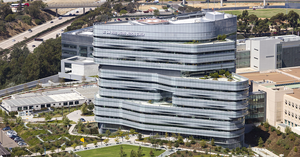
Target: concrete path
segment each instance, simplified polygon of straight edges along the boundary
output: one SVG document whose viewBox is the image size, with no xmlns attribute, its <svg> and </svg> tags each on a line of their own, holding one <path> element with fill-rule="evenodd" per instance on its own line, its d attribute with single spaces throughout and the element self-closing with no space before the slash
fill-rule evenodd
<svg viewBox="0 0 300 157">
<path fill-rule="evenodd" d="M 264 148 L 253 147 L 252 149 L 251 147 L 252 151 L 253 151 L 263 157 L 279 157 L 279 156 L 268 150 Z"/>
<path fill-rule="evenodd" d="M 72 133 L 76 125 L 77 124 L 72 124 L 69 130 L 69 134 L 74 136 L 78 136 L 87 137 L 98 138 L 98 136 L 88 135 L 82 134 L 78 134 Z"/>
<path fill-rule="evenodd" d="M 80 118 L 84 118 L 88 123 L 88 121 L 90 122 L 94 122 L 95 120 L 94 121 L 94 116 L 81 116 L 82 112 L 81 114 L 81 110 L 78 110 L 74 111 L 67 115 L 67 116 L 69 119 L 70 120 L 71 120 L 77 123 L 78 122 Z"/>
</svg>

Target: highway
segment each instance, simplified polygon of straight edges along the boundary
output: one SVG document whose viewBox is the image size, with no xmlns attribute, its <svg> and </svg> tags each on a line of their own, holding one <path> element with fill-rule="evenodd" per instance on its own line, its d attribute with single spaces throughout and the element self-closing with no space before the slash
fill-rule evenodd
<svg viewBox="0 0 300 157">
<path fill-rule="evenodd" d="M 70 19 L 74 18 L 74 16 L 70 16 L 66 17 L 62 17 L 64 18 L 60 20 L 57 18 L 50 20 L 54 22 L 52 23 L 51 24 L 49 20 L 45 23 L 41 25 L 39 25 L 35 27 L 31 28 L 32 32 L 27 31 L 27 30 L 22 33 L 19 34 L 9 38 L 5 40 L 0 43 L 0 48 L 4 49 L 12 47 L 15 43 L 23 41 L 26 38 L 24 37 L 29 38 L 35 35 L 40 32 L 52 27 L 56 25 L 64 22 Z M 16 41 L 13 41 L 14 40 Z"/>
</svg>

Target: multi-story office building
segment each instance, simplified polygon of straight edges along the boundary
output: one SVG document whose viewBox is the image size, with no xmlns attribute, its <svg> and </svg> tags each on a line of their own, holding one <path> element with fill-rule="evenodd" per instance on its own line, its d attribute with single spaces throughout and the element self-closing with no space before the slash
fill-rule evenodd
<svg viewBox="0 0 300 157">
<path fill-rule="evenodd" d="M 250 95 L 249 100 L 250 107 L 249 108 L 249 114 L 246 118 L 246 122 L 249 121 L 253 121 L 257 120 L 263 122 L 263 119 L 259 118 L 263 116 L 264 111 L 266 115 L 265 121 L 268 121 L 272 126 L 281 128 L 281 131 L 284 131 L 286 126 L 291 127 L 294 132 L 300 134 L 300 108 L 300 67 L 294 67 L 290 68 L 277 69 L 273 71 L 265 72 L 261 73 L 257 72 L 239 74 L 249 79 L 251 83 L 250 93 L 252 90 L 254 95 Z M 253 113 L 253 108 L 261 108 L 255 111 L 255 109 Z M 266 105 L 264 108 L 264 104 Z"/>
<path fill-rule="evenodd" d="M 300 37 L 295 35 L 286 35 L 282 36 L 261 37 L 238 40 L 237 45 L 237 50 L 236 59 L 237 57 L 236 66 L 238 68 L 244 68 L 249 67 L 256 71 L 261 71 L 274 70 L 280 68 L 292 67 L 296 66 L 300 66 Z"/>
<path fill-rule="evenodd" d="M 62 33 L 62 40 L 61 38 L 62 46 L 62 59 L 63 59 L 75 56 L 88 57 L 94 57 L 92 56 L 93 50 L 93 44 L 92 46 L 93 40 L 93 31 L 92 33 L 93 28 L 92 27 L 89 27 L 85 28 Z"/>
<path fill-rule="evenodd" d="M 93 42 L 94 50 L 94 61 L 99 64 L 99 91 L 95 97 L 95 119 L 99 124 L 99 128 L 103 133 L 107 129 L 116 129 L 120 127 L 127 129 L 133 128 L 139 132 L 150 133 L 179 133 L 184 136 L 192 135 L 199 138 L 209 139 L 214 138 L 216 144 L 229 148 L 235 148 L 243 145 L 244 139 L 245 118 L 247 114 L 248 96 L 248 79 L 233 73 L 232 78 L 224 78 L 213 79 L 202 76 L 224 69 L 235 73 L 236 23 L 236 16 L 214 12 L 209 12 L 203 17 L 178 20 L 174 19 L 151 19 L 132 21 L 124 23 L 96 23 L 93 28 L 94 36 Z M 220 35 L 227 35 L 227 39 L 220 41 L 215 39 Z"/>
</svg>

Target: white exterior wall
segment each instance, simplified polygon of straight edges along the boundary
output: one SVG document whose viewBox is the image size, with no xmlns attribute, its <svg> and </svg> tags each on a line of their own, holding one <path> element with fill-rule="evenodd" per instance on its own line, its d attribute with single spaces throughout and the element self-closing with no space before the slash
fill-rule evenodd
<svg viewBox="0 0 300 157">
<path fill-rule="evenodd" d="M 91 64 L 89 65 L 85 65 L 84 68 L 84 74 L 86 77 L 91 76 L 97 75 L 98 73 L 98 64 Z"/>
<path fill-rule="evenodd" d="M 78 64 L 72 64 L 72 72 L 71 73 L 75 75 L 79 75 L 82 76 L 84 75 L 84 68 L 85 70 L 84 65 Z"/>
<path fill-rule="evenodd" d="M 277 61 L 277 44 L 281 43 L 280 42 L 280 39 L 263 39 L 261 40 L 250 40 L 246 41 L 246 49 L 250 48 L 250 67 L 256 70 L 261 71 L 274 70 L 276 69 Z"/>
</svg>

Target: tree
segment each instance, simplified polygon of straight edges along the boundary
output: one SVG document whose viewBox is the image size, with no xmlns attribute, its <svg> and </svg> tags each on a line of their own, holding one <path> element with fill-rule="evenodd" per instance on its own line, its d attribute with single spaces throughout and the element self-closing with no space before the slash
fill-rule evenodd
<svg viewBox="0 0 300 157">
<path fill-rule="evenodd" d="M 293 29 L 294 30 L 298 25 L 299 14 L 292 10 L 290 11 L 289 12 L 287 16 L 287 19 L 289 23 L 289 24 Z"/>
<path fill-rule="evenodd" d="M 126 7 L 127 12 L 132 13 L 134 11 L 135 7 L 134 3 L 130 2 Z"/>
<path fill-rule="evenodd" d="M 97 140 L 94 140 L 93 143 L 96 147 L 97 144 Z"/>
<path fill-rule="evenodd" d="M 119 12 L 123 9 L 124 5 L 123 7 L 122 3 L 117 3 L 119 4 L 115 4 L 113 8 L 116 12 Z"/>
<path fill-rule="evenodd" d="M 150 154 L 151 157 L 155 156 L 154 155 L 153 151 L 152 150 L 151 148 L 149 155 Z"/>
<path fill-rule="evenodd" d="M 159 16 L 160 14 L 159 10 L 155 9 L 154 12 L 154 16 Z"/>
<path fill-rule="evenodd" d="M 261 147 L 263 147 L 264 142 L 260 136 L 258 143 L 258 146 Z"/>
<path fill-rule="evenodd" d="M 298 151 L 297 147 L 294 147 L 294 152 L 297 152 Z"/>
<path fill-rule="evenodd" d="M 0 6 L 0 17 L 1 19 L 5 19 L 6 16 L 10 14 L 13 14 L 12 9 L 11 9 L 9 4 L 3 4 L 1 5 Z"/>
<path fill-rule="evenodd" d="M 63 145 L 61 148 L 61 150 L 65 151 L 66 147 L 66 145 Z"/>
<path fill-rule="evenodd" d="M 83 104 L 81 108 L 81 111 L 83 115 L 84 115 L 88 114 L 87 105 L 88 104 L 84 103 Z"/>
<path fill-rule="evenodd" d="M 102 141 L 106 144 L 109 142 L 109 139 L 107 138 Z"/>
<path fill-rule="evenodd" d="M 291 132 L 291 129 L 288 125 L 285 129 L 285 132 L 288 136 Z"/>
<path fill-rule="evenodd" d="M 77 145 L 76 143 L 73 143 L 72 148 L 73 146 L 74 150 L 76 149 Z"/>
<path fill-rule="evenodd" d="M 177 142 L 175 142 L 174 147 L 178 148 L 179 147 L 179 143 Z"/>
<path fill-rule="evenodd" d="M 130 156 L 131 157 L 136 157 L 137 155 L 137 153 L 133 150 L 132 149 Z"/>
<path fill-rule="evenodd" d="M 63 124 L 66 126 L 69 126 L 71 122 L 67 116 L 64 116 L 62 120 L 63 120 Z"/>
<path fill-rule="evenodd" d="M 85 149 L 87 146 L 87 142 L 83 142 L 83 144 L 82 144 Z"/>
<path fill-rule="evenodd" d="M 169 136 L 167 132 L 165 132 L 165 138 L 168 139 L 168 135 Z"/>
<path fill-rule="evenodd" d="M 5 21 L 10 22 L 15 20 L 15 14 L 10 14 L 5 17 Z"/>
<path fill-rule="evenodd" d="M 201 140 L 200 143 L 200 144 L 202 148 L 206 148 L 207 146 L 207 145 L 205 140 Z"/>
<path fill-rule="evenodd" d="M 82 76 L 82 79 L 81 79 L 84 84 L 86 80 L 86 77 L 84 76 Z"/>
<path fill-rule="evenodd" d="M 172 142 L 170 140 L 168 143 L 168 149 L 172 149 Z"/>
<path fill-rule="evenodd" d="M 212 147 L 213 146 L 215 145 L 214 138 L 212 138 L 211 143 Z"/>
<path fill-rule="evenodd" d="M 120 157 L 126 157 L 126 153 L 124 151 L 122 146 L 121 144 L 120 151 Z"/>
<path fill-rule="evenodd" d="M 121 15 L 129 13 L 125 10 L 121 10 L 120 12 L 120 16 Z"/>
<path fill-rule="evenodd" d="M 139 141 L 143 140 L 142 136 L 143 135 L 139 133 L 138 135 L 138 139 Z"/>
<path fill-rule="evenodd" d="M 130 134 L 135 135 L 133 134 L 137 134 L 136 133 L 134 129 L 130 129 Z"/>
<path fill-rule="evenodd" d="M 142 157 L 143 156 L 143 152 L 142 154 L 143 150 L 140 145 L 137 152 L 137 157 Z"/>
<path fill-rule="evenodd" d="M 101 146 L 102 144 L 102 139 L 103 135 L 101 134 L 99 134 L 98 137 L 99 137 L 101 141 Z"/>
<path fill-rule="evenodd" d="M 52 118 L 50 114 L 48 113 L 45 118 L 46 121 L 50 121 Z"/>
<path fill-rule="evenodd" d="M 125 138 L 127 141 L 130 139 L 128 135 L 126 135 Z"/>
<path fill-rule="evenodd" d="M 107 137 L 108 139 L 111 133 L 109 129 L 107 130 L 106 131 Z"/>
<path fill-rule="evenodd" d="M 249 22 L 252 23 L 258 20 L 258 17 L 256 15 L 252 14 L 248 16 Z"/>
<path fill-rule="evenodd" d="M 116 143 L 119 143 L 119 137 L 116 137 L 115 140 Z"/>
</svg>

